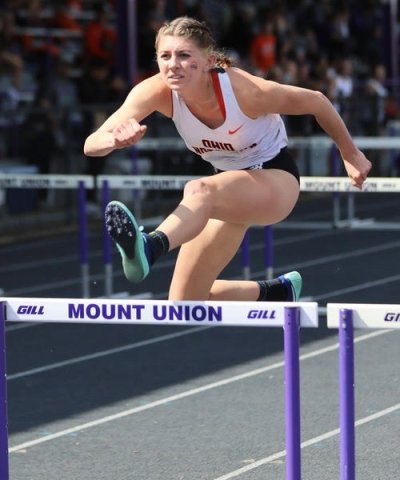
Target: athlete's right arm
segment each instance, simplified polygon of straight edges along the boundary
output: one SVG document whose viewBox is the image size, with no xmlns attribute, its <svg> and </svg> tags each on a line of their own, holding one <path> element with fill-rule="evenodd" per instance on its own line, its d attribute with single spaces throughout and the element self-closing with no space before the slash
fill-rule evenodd
<svg viewBox="0 0 400 480">
<path fill-rule="evenodd" d="M 170 91 L 161 80 L 158 74 L 143 81 L 135 86 L 130 92 L 121 106 L 112 114 L 107 119 L 100 127 L 86 138 L 84 145 L 84 151 L 85 155 L 94 157 L 107 155 L 115 150 L 127 147 L 136 143 L 143 137 L 146 132 L 147 127 L 138 123 L 155 111 L 159 111 L 167 116 L 171 116 L 172 108 Z"/>
</svg>

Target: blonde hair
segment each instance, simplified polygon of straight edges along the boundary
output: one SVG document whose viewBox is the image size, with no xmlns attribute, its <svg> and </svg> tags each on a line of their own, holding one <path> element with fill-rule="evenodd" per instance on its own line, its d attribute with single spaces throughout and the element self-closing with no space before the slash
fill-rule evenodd
<svg viewBox="0 0 400 480">
<path fill-rule="evenodd" d="M 209 28 L 206 23 L 187 16 L 183 16 L 170 21 L 165 22 L 160 28 L 156 36 L 155 46 L 157 52 L 161 36 L 173 36 L 184 37 L 187 39 L 192 40 L 200 48 L 216 56 L 216 66 L 221 67 L 230 67 L 233 63 L 232 59 L 222 50 L 216 47 L 216 43 Z"/>
</svg>

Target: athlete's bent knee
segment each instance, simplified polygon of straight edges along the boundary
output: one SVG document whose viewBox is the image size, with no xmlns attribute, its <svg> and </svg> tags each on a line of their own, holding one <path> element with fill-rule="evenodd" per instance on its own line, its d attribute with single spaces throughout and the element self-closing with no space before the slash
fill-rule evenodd
<svg viewBox="0 0 400 480">
<path fill-rule="evenodd" d="M 201 194 L 208 195 L 212 192 L 211 191 L 210 185 L 201 178 L 199 179 L 192 180 L 185 184 L 183 195 L 185 197 L 197 194 Z"/>
</svg>

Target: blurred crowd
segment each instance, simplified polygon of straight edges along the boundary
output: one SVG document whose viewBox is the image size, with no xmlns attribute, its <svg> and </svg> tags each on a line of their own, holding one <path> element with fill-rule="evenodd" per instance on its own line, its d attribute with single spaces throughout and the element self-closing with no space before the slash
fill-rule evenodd
<svg viewBox="0 0 400 480">
<path fill-rule="evenodd" d="M 152 9 L 148 12 L 143 8 L 139 34 L 140 46 L 138 58 L 141 74 L 145 76 L 154 72 L 155 66 L 151 52 L 154 33 L 165 19 L 183 12 L 204 19 L 212 25 L 220 46 L 224 47 L 238 65 L 266 78 L 283 83 L 319 90 L 325 93 L 341 112 L 354 134 L 380 135 L 387 121 L 399 115 L 398 101 L 399 79 L 391 78 L 390 39 L 390 22 L 387 2 L 376 0 L 354 0 L 346 1 L 324 0 L 317 2 L 308 0 L 232 1 L 207 1 L 167 2 L 163 0 L 154 0 Z M 314 133 L 316 126 L 310 119 L 300 118 L 287 119 L 289 132 L 297 135 L 308 135 Z"/>
<path fill-rule="evenodd" d="M 154 48 L 155 33 L 164 21 L 179 15 L 187 15 L 206 20 L 211 26 L 220 47 L 224 48 L 237 65 L 266 78 L 280 82 L 320 90 L 326 94 L 345 118 L 354 135 L 383 135 L 388 121 L 399 117 L 399 80 L 391 76 L 388 3 L 381 0 L 321 0 L 317 2 L 310 0 L 136 0 L 137 40 L 136 50 L 137 68 L 135 78 L 128 78 L 120 71 L 117 62 L 121 48 L 118 32 L 118 17 L 121 0 L 66 0 L 62 2 L 47 0 L 1 0 L 0 5 L 0 161 L 10 157 L 22 157 L 29 163 L 36 163 L 39 173 L 51 172 L 51 162 L 55 152 L 72 155 L 74 150 L 81 151 L 83 140 L 88 133 L 98 126 L 135 83 L 156 71 Z M 291 135 L 311 135 L 317 132 L 315 122 L 303 117 L 285 119 Z M 90 173 L 99 174 L 105 165 L 100 161 L 90 163 Z"/>
<path fill-rule="evenodd" d="M 74 148 L 80 149 L 83 138 L 104 120 L 111 105 L 124 97 L 128 89 L 127 81 L 116 74 L 115 65 L 117 38 L 115 22 L 116 9 L 114 1 L 92 2 L 87 3 L 82 0 L 67 0 L 63 2 L 55 2 L 40 0 L 12 0 L 2 2 L 0 9 L 0 160 L 14 157 L 23 158 L 29 164 L 36 164 L 39 173 L 50 173 L 52 160 L 57 153 L 72 154 Z"/>
</svg>

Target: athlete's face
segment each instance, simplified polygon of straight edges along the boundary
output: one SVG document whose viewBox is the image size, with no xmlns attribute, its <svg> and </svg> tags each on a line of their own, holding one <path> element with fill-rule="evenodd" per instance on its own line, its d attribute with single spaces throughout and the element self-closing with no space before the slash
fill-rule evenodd
<svg viewBox="0 0 400 480">
<path fill-rule="evenodd" d="M 199 48 L 194 41 L 181 37 L 177 37 L 166 35 L 160 38 L 157 53 L 157 60 L 160 72 L 164 80 L 171 89 L 178 90 L 184 87 L 197 83 L 210 69 L 213 65 L 213 59 L 212 55 L 208 55 L 204 50 Z"/>
</svg>

